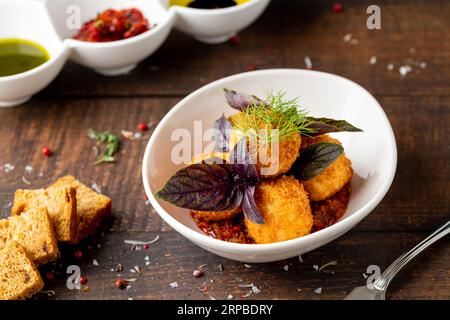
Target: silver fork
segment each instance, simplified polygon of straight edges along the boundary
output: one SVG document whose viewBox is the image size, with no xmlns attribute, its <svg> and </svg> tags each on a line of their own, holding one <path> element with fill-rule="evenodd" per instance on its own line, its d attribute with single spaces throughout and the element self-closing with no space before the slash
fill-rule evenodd
<svg viewBox="0 0 450 320">
<path fill-rule="evenodd" d="M 450 233 L 450 220 L 410 250 L 402 255 L 396 260 L 377 278 L 373 284 L 373 288 L 371 289 L 367 286 L 362 286 L 354 288 L 345 298 L 345 300 L 385 300 L 385 296 L 388 286 L 397 273 L 415 257 L 432 244 L 443 237 Z"/>
</svg>

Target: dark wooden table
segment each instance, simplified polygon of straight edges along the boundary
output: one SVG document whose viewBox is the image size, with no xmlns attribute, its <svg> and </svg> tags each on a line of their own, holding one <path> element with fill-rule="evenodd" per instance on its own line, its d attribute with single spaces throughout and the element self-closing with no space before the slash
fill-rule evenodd
<svg viewBox="0 0 450 320">
<path fill-rule="evenodd" d="M 380 1 L 382 30 L 367 30 L 366 25 L 366 9 L 371 1 L 345 1 L 345 12 L 338 14 L 331 12 L 331 1 L 302 1 L 274 0 L 258 21 L 241 33 L 239 44 L 204 45 L 175 30 L 159 51 L 138 66 L 130 75 L 113 78 L 104 77 L 73 63 L 67 64 L 61 74 L 48 88 L 21 107 L 0 110 L 1 164 L 11 163 L 16 168 L 9 172 L 0 171 L 0 209 L 4 217 L 8 216 L 15 189 L 44 187 L 64 174 L 71 174 L 88 184 L 97 183 L 113 200 L 113 218 L 105 222 L 103 232 L 77 247 L 63 247 L 64 260 L 42 269 L 43 273 L 54 270 L 57 279 L 47 282 L 46 289 L 56 291 L 55 299 L 226 299 L 230 293 L 236 299 L 341 299 L 355 286 L 365 284 L 364 273 L 369 265 L 379 265 L 382 269 L 448 219 L 450 215 L 450 147 L 450 3 L 443 1 Z M 149 131 L 142 140 L 124 141 L 116 165 L 93 166 L 93 143 L 84 135 L 87 128 L 117 132 L 134 129 L 139 122 L 158 122 L 182 97 L 211 81 L 252 68 L 305 68 L 304 56 L 311 57 L 314 68 L 348 77 L 364 86 L 378 99 L 392 123 L 398 144 L 398 169 L 393 185 L 381 204 L 360 224 L 341 238 L 304 256 L 301 264 L 297 258 L 284 262 L 248 266 L 212 255 L 186 240 L 165 224 L 145 201 L 141 178 L 141 162 Z M 398 277 L 388 294 L 394 299 L 450 299 L 450 248 L 448 237 L 434 245 L 410 264 Z M 83 274 L 88 277 L 88 290 L 68 290 L 65 285 L 65 266 L 73 263 L 80 265 Z M 115 289 L 116 272 L 112 271 L 118 263 L 124 264 L 123 278 L 138 278 L 127 291 Z M 123 239 L 148 240 L 160 235 L 160 240 L 147 250 L 133 252 Z M 332 274 L 315 271 L 314 264 L 319 266 L 331 260 L 338 260 Z M 238 285 L 251 283 L 261 289 L 261 294 L 244 297 L 249 289 Z M 207 264 L 203 278 L 193 278 L 192 271 L 201 264 Z M 407 64 L 413 67 L 412 72 L 402 77 L 398 67 Z M 45 145 L 55 151 L 52 157 L 46 158 L 40 152 Z M 84 254 L 82 259 L 75 260 L 72 253 L 79 248 Z M 141 267 L 140 277 L 129 271 L 135 266 Z M 377 57 L 376 65 L 368 63 L 372 55 Z M 350 32 L 354 41 L 342 40 Z M 33 167 L 32 174 L 25 171 L 27 164 Z M 47 299 L 46 294 L 38 294 L 38 298 Z M 98 267 L 92 264 L 94 258 L 99 262 Z M 320 296 L 314 291 L 322 287 Z M 178 282 L 177 289 L 169 285 Z"/>
</svg>

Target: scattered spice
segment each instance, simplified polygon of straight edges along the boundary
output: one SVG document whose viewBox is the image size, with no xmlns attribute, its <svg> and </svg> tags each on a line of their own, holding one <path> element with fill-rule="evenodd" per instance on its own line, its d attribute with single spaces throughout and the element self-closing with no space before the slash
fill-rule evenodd
<svg viewBox="0 0 450 320">
<path fill-rule="evenodd" d="M 2 167 L 1 167 L 4 172 L 7 173 L 8 173 L 14 170 L 15 167 L 13 167 L 15 166 L 9 163 L 4 164 Z"/>
<path fill-rule="evenodd" d="M 335 13 L 342 13 L 344 11 L 344 7 L 342 3 L 334 3 L 332 7 L 332 11 Z"/>
<path fill-rule="evenodd" d="M 228 300 L 232 300 L 234 298 L 232 294 L 229 294 L 227 297 Z"/>
<path fill-rule="evenodd" d="M 95 165 L 106 163 L 110 163 L 115 162 L 114 154 L 117 152 L 120 146 L 120 138 L 113 134 L 108 131 L 98 132 L 92 129 L 89 129 L 87 134 L 90 139 L 95 140 L 100 144 L 106 143 L 106 147 L 102 156 L 102 157 L 95 162 Z"/>
<path fill-rule="evenodd" d="M 81 250 L 76 250 L 74 253 L 74 257 L 78 259 L 82 258 L 83 254 Z"/>
<path fill-rule="evenodd" d="M 134 270 L 138 273 L 140 274 L 141 272 L 140 267 L 136 265 L 135 267 L 134 265 Z"/>
<path fill-rule="evenodd" d="M 92 189 L 96 192 L 100 194 L 102 193 L 102 189 L 95 183 L 94 182 L 91 186 Z"/>
<path fill-rule="evenodd" d="M 304 59 L 305 64 L 305 68 L 308 70 L 311 70 L 313 67 L 312 62 L 309 56 L 305 56 Z"/>
<path fill-rule="evenodd" d="M 148 124 L 144 123 L 139 123 L 141 124 L 138 124 L 137 128 L 141 131 L 147 131 L 149 129 Z"/>
<path fill-rule="evenodd" d="M 298 258 L 299 258 L 299 262 L 301 263 L 305 262 L 304 261 L 301 255 L 299 255 Z"/>
<path fill-rule="evenodd" d="M 316 289 L 315 288 L 314 292 L 319 295 L 322 293 L 322 287 L 320 287 Z"/>
<path fill-rule="evenodd" d="M 331 261 L 330 261 L 321 266 L 318 270 L 319 272 L 330 266 L 334 266 L 338 264 L 339 263 L 335 260 Z"/>
<path fill-rule="evenodd" d="M 128 284 L 127 280 L 118 278 L 115 283 L 117 288 L 122 290 L 126 288 Z"/>
<path fill-rule="evenodd" d="M 27 180 L 25 176 L 22 176 L 22 180 L 25 184 L 30 185 L 31 183 L 28 179 Z"/>
<path fill-rule="evenodd" d="M 224 268 L 222 264 L 218 264 L 219 271 L 222 272 L 224 271 Z"/>
<path fill-rule="evenodd" d="M 122 264 L 119 263 L 116 267 L 115 270 L 117 272 L 122 272 L 123 271 L 123 267 Z"/>
<path fill-rule="evenodd" d="M 204 275 L 204 267 L 207 265 L 205 264 L 203 265 L 201 265 L 194 270 L 193 272 L 193 276 L 197 278 L 198 278 Z"/>
<path fill-rule="evenodd" d="M 50 290 L 44 291 L 44 290 L 40 292 L 44 294 L 45 294 L 49 297 L 57 295 L 55 294 L 57 293 L 53 290 Z"/>
<path fill-rule="evenodd" d="M 233 35 L 233 36 L 229 38 L 229 42 L 233 45 L 237 45 L 239 41 L 240 40 L 238 35 Z"/>
<path fill-rule="evenodd" d="M 172 288 L 178 288 L 179 287 L 178 282 L 177 283 L 176 281 L 171 283 L 168 285 Z"/>
<path fill-rule="evenodd" d="M 146 250 L 150 249 L 149 248 L 149 243 L 148 245 L 147 243 L 143 245 L 143 249 Z"/>
<path fill-rule="evenodd" d="M 387 67 L 388 70 L 392 71 L 394 68 L 395 67 L 394 64 L 390 63 L 392 64 L 388 64 Z"/>
<path fill-rule="evenodd" d="M 95 266 L 99 266 L 99 264 L 97 260 L 95 259 L 94 258 L 92 264 Z"/>
<path fill-rule="evenodd" d="M 42 149 L 42 154 L 45 156 L 50 157 L 52 155 L 52 151 L 49 149 L 51 148 L 45 147 L 43 148 Z"/>
<path fill-rule="evenodd" d="M 85 276 L 80 276 L 80 284 L 83 285 L 87 284 L 88 282 L 88 278 Z"/>
<path fill-rule="evenodd" d="M 399 72 L 402 77 L 405 76 L 411 72 L 412 72 L 412 67 L 409 65 L 404 65 L 399 68 Z"/>
<path fill-rule="evenodd" d="M 49 281 L 55 280 L 54 279 L 55 276 L 53 272 L 47 272 L 46 275 L 46 279 Z"/>
<path fill-rule="evenodd" d="M 283 266 L 283 269 L 287 272 L 289 270 L 289 266 L 287 264 Z"/>
<path fill-rule="evenodd" d="M 30 165 L 26 165 L 24 168 L 24 169 L 27 174 L 31 174 L 33 171 L 33 167 Z"/>
<path fill-rule="evenodd" d="M 149 245 L 154 243 L 158 241 L 159 239 L 159 235 L 157 235 L 153 240 L 147 241 L 129 240 L 124 240 L 125 245 L 126 244 L 137 245 L 141 245 L 141 246 L 146 244 Z"/>
<path fill-rule="evenodd" d="M 318 271 L 319 270 L 319 266 L 315 264 L 316 265 L 313 265 L 314 270 Z"/>
<path fill-rule="evenodd" d="M 369 60 L 369 64 L 372 65 L 376 64 L 377 62 L 377 58 L 376 56 L 372 56 Z"/>
<path fill-rule="evenodd" d="M 257 69 L 256 65 L 254 64 L 248 64 L 247 66 L 247 70 L 249 71 L 253 71 Z"/>
<path fill-rule="evenodd" d="M 88 292 L 90 289 L 90 287 L 88 286 L 84 286 L 82 289 L 83 292 Z"/>
</svg>

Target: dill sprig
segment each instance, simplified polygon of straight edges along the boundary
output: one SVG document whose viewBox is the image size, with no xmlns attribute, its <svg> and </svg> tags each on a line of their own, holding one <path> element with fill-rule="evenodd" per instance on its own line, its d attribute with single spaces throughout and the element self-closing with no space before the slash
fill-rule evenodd
<svg viewBox="0 0 450 320">
<path fill-rule="evenodd" d="M 98 159 L 95 163 L 95 165 L 106 163 L 111 163 L 115 162 L 114 154 L 117 152 L 120 146 L 120 138 L 113 134 L 108 131 L 98 132 L 92 129 L 88 129 L 87 135 L 91 139 L 96 140 L 100 144 L 107 143 L 102 157 Z"/>
<path fill-rule="evenodd" d="M 279 141 L 289 139 L 293 134 L 298 133 L 304 135 L 308 135 L 314 133 L 314 129 L 309 128 L 309 121 L 307 116 L 307 112 L 299 107 L 298 98 L 288 99 L 285 92 L 278 92 L 268 91 L 266 94 L 266 104 L 260 104 L 252 103 L 242 112 L 233 124 L 239 135 L 254 135 L 257 139 L 259 144 L 269 144 L 275 140 Z"/>
</svg>

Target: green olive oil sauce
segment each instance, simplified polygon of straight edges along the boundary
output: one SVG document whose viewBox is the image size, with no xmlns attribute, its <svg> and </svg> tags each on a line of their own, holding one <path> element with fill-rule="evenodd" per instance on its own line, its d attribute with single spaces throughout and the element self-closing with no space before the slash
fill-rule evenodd
<svg viewBox="0 0 450 320">
<path fill-rule="evenodd" d="M 46 49 L 37 43 L 28 40 L 12 38 L 0 39 L 0 77 L 13 75 L 21 73 L 35 68 L 49 60 L 50 56 Z"/>
</svg>

